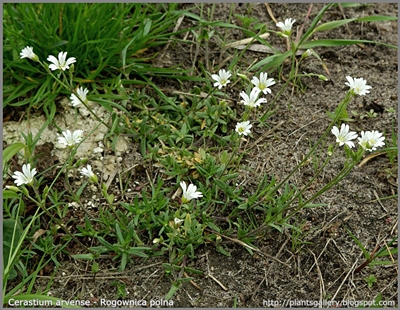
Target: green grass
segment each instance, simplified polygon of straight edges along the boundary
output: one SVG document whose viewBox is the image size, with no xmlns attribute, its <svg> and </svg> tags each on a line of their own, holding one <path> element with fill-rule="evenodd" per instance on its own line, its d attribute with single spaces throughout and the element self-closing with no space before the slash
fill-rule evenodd
<svg viewBox="0 0 400 310">
<path fill-rule="evenodd" d="M 176 10 L 177 4 L 110 3 L 106 4 L 95 3 L 86 5 L 69 3 L 39 4 L 4 4 L 4 48 L 3 52 L 4 66 L 4 98 L 3 107 L 28 105 L 37 109 L 50 104 L 60 93 L 65 94 L 70 90 L 60 89 L 49 75 L 33 63 L 19 58 L 19 51 L 26 46 L 31 46 L 42 61 L 50 55 L 56 55 L 61 51 L 68 52 L 68 57 L 77 57 L 73 81 L 81 85 L 88 85 L 100 91 L 106 90 L 115 79 L 122 74 L 130 84 L 144 84 L 143 76 L 178 77 L 186 75 L 181 70 L 157 68 L 147 63 L 157 55 L 155 48 L 165 45 L 172 35 L 171 29 L 177 19 L 183 12 Z"/>
</svg>

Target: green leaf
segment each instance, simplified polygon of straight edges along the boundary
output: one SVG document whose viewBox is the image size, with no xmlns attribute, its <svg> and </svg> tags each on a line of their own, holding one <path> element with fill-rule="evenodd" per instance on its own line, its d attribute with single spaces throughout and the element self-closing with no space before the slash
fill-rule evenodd
<svg viewBox="0 0 400 310">
<path fill-rule="evenodd" d="M 125 241 L 120 228 L 118 223 L 116 223 L 116 232 L 118 240 L 121 245 L 125 245 L 126 241 Z"/>
<path fill-rule="evenodd" d="M 306 42 L 311 35 L 315 29 L 317 25 L 321 20 L 323 17 L 325 13 L 333 4 L 332 3 L 323 7 L 318 13 L 316 17 L 315 17 L 306 33 L 301 37 L 299 44 L 299 46 L 302 46 L 303 42 Z"/>
<path fill-rule="evenodd" d="M 20 142 L 16 142 L 18 143 L 13 143 L 13 144 L 7 147 L 3 150 L 3 170 L 9 160 L 10 161 L 13 156 L 16 155 L 19 151 L 25 147 L 25 144 Z"/>
<path fill-rule="evenodd" d="M 288 51 L 282 54 L 277 54 L 266 58 L 262 60 L 250 68 L 249 71 L 254 71 L 262 66 L 264 71 L 274 67 L 280 66 L 286 58 L 290 57 L 292 53 L 292 51 Z"/>
<path fill-rule="evenodd" d="M 351 18 L 353 19 L 347 19 L 335 21 L 333 21 L 322 24 L 314 29 L 314 32 L 321 31 L 325 31 L 333 29 L 339 27 L 348 23 L 355 20 L 355 18 Z"/>
<path fill-rule="evenodd" d="M 369 263 L 370 266 L 387 265 L 396 265 L 397 267 L 397 261 L 379 261 L 375 260 Z"/>
<path fill-rule="evenodd" d="M 218 246 L 217 244 L 217 251 L 227 256 L 232 256 L 230 255 L 232 254 L 227 251 L 219 244 Z"/>
<path fill-rule="evenodd" d="M 370 44 L 376 44 L 386 46 L 391 48 L 398 49 L 398 47 L 393 45 L 383 43 L 375 41 L 363 40 L 358 40 L 338 39 L 323 39 L 319 40 L 309 41 L 301 44 L 300 47 L 302 49 L 307 49 L 321 46 L 330 47 L 337 46 L 341 46 L 357 44 L 361 44 L 365 43 Z"/>
<path fill-rule="evenodd" d="M 3 200 L 6 199 L 20 198 L 19 197 L 19 196 L 16 192 L 9 190 L 3 190 Z"/>
<path fill-rule="evenodd" d="M 167 294 L 166 293 L 165 300 L 169 300 L 179 288 L 179 285 L 175 284 L 174 282 L 172 285 L 172 286 Z"/>
<path fill-rule="evenodd" d="M 142 251 L 148 250 L 151 250 L 151 248 L 143 247 L 130 247 L 126 252 L 129 254 L 145 258 L 146 258 L 148 257 L 149 256 Z"/>
<path fill-rule="evenodd" d="M 345 227 L 344 227 L 347 232 L 353 239 L 360 248 L 361 249 L 363 253 L 365 258 L 368 259 L 370 258 L 370 255 L 368 251 L 367 251 L 359 240 Z"/>
<path fill-rule="evenodd" d="M 308 204 L 303 207 L 304 208 L 313 208 L 318 207 L 325 206 L 328 204 L 322 203 L 317 203 L 315 204 Z"/>
<path fill-rule="evenodd" d="M 378 15 L 374 16 L 369 16 L 357 18 L 356 17 L 355 21 L 372 22 L 387 21 L 393 20 L 397 20 L 399 19 L 395 16 L 381 16 Z"/>
<path fill-rule="evenodd" d="M 208 222 L 207 225 L 209 227 L 213 230 L 217 232 L 220 232 L 220 228 L 217 226 L 212 222 Z"/>
<path fill-rule="evenodd" d="M 384 21 L 397 20 L 397 17 L 389 16 L 365 16 L 367 17 L 356 18 L 346 19 L 335 21 L 333 21 L 322 24 L 314 29 L 314 32 L 331 30 L 346 24 L 354 21 L 361 22 L 375 22 Z"/>
</svg>

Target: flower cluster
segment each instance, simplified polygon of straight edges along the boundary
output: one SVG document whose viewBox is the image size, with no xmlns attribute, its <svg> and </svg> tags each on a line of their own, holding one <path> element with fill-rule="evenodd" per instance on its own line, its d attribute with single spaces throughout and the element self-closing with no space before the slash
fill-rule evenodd
<svg viewBox="0 0 400 310">
<path fill-rule="evenodd" d="M 246 94 L 243 90 L 240 94 L 240 96 L 244 99 L 239 102 L 243 103 L 246 107 L 246 105 L 252 108 L 260 106 L 261 103 L 265 103 L 268 101 L 264 98 L 258 98 L 260 91 L 257 87 L 254 87 L 250 93 L 250 95 Z"/>
<path fill-rule="evenodd" d="M 332 134 L 336 136 L 336 142 L 338 142 L 340 147 L 344 144 L 351 148 L 354 147 L 354 143 L 350 140 L 353 140 L 357 138 L 357 133 L 353 132 L 349 132 L 349 125 L 343 123 L 340 130 L 335 126 L 333 126 L 332 131 L 331 129 Z"/>
<path fill-rule="evenodd" d="M 39 58 L 33 51 L 33 47 L 26 46 L 21 52 L 20 55 L 21 59 L 24 58 L 28 58 L 32 60 L 37 61 L 39 60 Z"/>
<path fill-rule="evenodd" d="M 367 132 L 362 131 L 361 133 L 361 137 L 358 137 L 359 143 L 363 148 L 369 151 L 377 150 L 375 148 L 380 147 L 385 145 L 384 141 L 385 139 L 380 132 L 376 131 L 365 131 Z"/>
<path fill-rule="evenodd" d="M 272 89 L 268 88 L 276 83 L 273 78 L 268 78 L 268 73 L 262 71 L 259 78 L 254 76 L 251 81 L 253 87 L 249 94 L 244 91 L 240 92 L 240 96 L 243 100 L 239 101 L 250 108 L 255 108 L 259 106 L 263 103 L 267 103 L 267 99 L 263 98 L 259 98 L 260 94 L 271 94 L 271 90 Z M 214 86 L 220 89 L 225 86 L 230 82 L 231 72 L 221 69 L 218 74 L 213 74 L 212 77 L 215 81 Z M 250 134 L 250 129 L 252 126 L 249 121 L 246 121 L 237 123 L 235 130 L 239 135 L 246 135 Z"/>
<path fill-rule="evenodd" d="M 336 142 L 339 143 L 339 146 L 346 145 L 351 148 L 354 147 L 354 143 L 352 140 L 358 139 L 358 144 L 364 149 L 370 151 L 376 150 L 377 147 L 385 146 L 384 140 L 386 138 L 382 136 L 383 134 L 377 131 L 371 131 L 361 132 L 361 137 L 358 137 L 357 133 L 349 131 L 349 125 L 342 123 L 340 130 L 334 125 L 331 131 L 336 138 Z"/>
<path fill-rule="evenodd" d="M 237 123 L 235 130 L 239 135 L 243 135 L 247 136 L 251 132 L 250 130 L 252 126 L 250 123 L 250 121 L 243 121 L 245 122 L 241 122 Z"/>
<path fill-rule="evenodd" d="M 258 89 L 260 91 L 264 93 L 262 94 L 267 94 L 267 93 L 271 94 L 271 90 L 267 87 L 274 85 L 275 83 L 274 79 L 272 78 L 268 79 L 268 74 L 265 72 L 261 72 L 260 74 L 260 78 L 258 78 L 254 76 L 252 80 L 251 81 L 253 85 L 254 83 L 254 89 Z"/>
<path fill-rule="evenodd" d="M 67 59 L 67 52 L 60 52 L 57 59 L 54 55 L 49 55 L 47 59 L 50 63 L 48 66 L 49 69 L 53 71 L 58 70 L 64 71 L 70 68 L 70 64 L 71 65 L 77 62 L 75 57 L 71 57 Z M 71 94 L 70 98 L 71 102 L 70 105 L 75 107 L 81 104 L 82 102 L 86 104 L 88 103 L 87 95 L 89 91 L 86 87 L 84 90 L 81 86 L 76 90 L 76 94 Z M 33 47 L 28 46 L 21 50 L 20 57 L 22 58 L 28 58 L 34 61 L 40 62 L 39 58 L 33 51 Z"/>
</svg>

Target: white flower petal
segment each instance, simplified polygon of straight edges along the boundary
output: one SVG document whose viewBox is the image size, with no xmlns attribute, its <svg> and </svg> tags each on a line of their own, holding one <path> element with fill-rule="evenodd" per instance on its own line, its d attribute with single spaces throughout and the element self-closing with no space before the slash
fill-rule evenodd
<svg viewBox="0 0 400 310">
<path fill-rule="evenodd" d="M 203 195 L 201 192 L 197 192 L 197 186 L 191 184 L 187 187 L 186 183 L 183 181 L 179 183 L 182 189 L 182 202 L 185 203 L 189 202 L 190 200 L 198 198 L 203 197 Z"/>
<path fill-rule="evenodd" d="M 36 168 L 31 169 L 31 167 L 29 163 L 28 164 L 24 164 L 22 167 L 22 172 L 18 171 L 14 172 L 14 174 L 12 177 L 15 179 L 14 184 L 15 182 L 17 186 L 19 186 L 23 184 L 29 184 L 33 182 L 33 178 L 36 173 L 37 173 Z"/>
</svg>

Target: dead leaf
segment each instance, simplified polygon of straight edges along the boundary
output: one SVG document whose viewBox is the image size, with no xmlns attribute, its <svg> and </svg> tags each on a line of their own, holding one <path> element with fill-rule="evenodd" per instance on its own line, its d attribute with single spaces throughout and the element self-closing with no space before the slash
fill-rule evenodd
<svg viewBox="0 0 400 310">
<path fill-rule="evenodd" d="M 33 240 L 31 240 L 35 243 L 39 237 L 45 233 L 47 231 L 43 229 L 40 229 L 36 231 L 33 236 Z"/>
<path fill-rule="evenodd" d="M 254 41 L 256 41 L 254 37 L 250 38 L 248 38 L 234 42 L 230 43 L 225 45 L 225 47 L 229 48 L 230 47 L 236 47 L 240 45 L 246 45 L 251 42 Z M 265 33 L 259 36 L 259 37 L 263 39 L 265 39 L 271 35 L 269 33 Z"/>
</svg>

